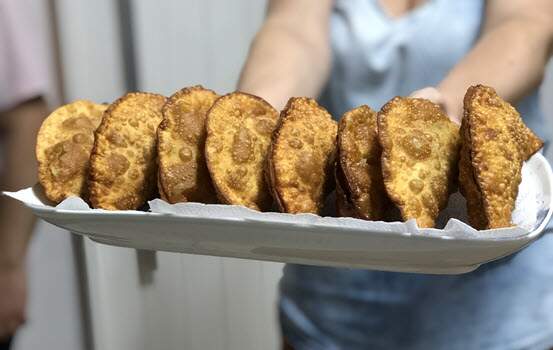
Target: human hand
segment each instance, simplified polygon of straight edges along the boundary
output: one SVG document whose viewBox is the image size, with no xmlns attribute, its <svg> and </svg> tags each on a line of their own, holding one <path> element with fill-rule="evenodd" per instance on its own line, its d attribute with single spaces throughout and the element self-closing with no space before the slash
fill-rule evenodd
<svg viewBox="0 0 553 350">
<path fill-rule="evenodd" d="M 411 93 L 410 97 L 415 98 L 423 98 L 431 101 L 439 105 L 450 119 L 457 124 L 461 124 L 461 118 L 454 109 L 444 94 L 440 92 L 437 88 L 433 87 L 426 87 Z"/>
<path fill-rule="evenodd" d="M 0 263 L 0 342 L 10 337 L 16 332 L 17 328 L 25 322 L 25 311 L 27 295 L 27 288 L 25 268 L 23 264 L 16 266 L 2 266 Z"/>
</svg>

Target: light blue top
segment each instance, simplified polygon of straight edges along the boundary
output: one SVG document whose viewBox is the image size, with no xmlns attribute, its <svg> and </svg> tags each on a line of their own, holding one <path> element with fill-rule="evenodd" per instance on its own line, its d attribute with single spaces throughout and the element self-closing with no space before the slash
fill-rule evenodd
<svg viewBox="0 0 553 350">
<path fill-rule="evenodd" d="M 281 284 L 280 314 L 283 334 L 296 349 L 446 349 L 450 350 L 485 349 L 501 350 L 516 349 L 546 349 L 553 346 L 553 234 L 546 235 L 518 254 L 484 266 L 472 273 L 454 276 L 440 276 L 287 265 Z M 425 86 L 435 86 L 470 49 L 478 37 L 483 18 L 484 0 L 431 0 L 399 19 L 390 19 L 381 9 L 376 0 L 337 0 L 331 22 L 331 29 L 334 58 L 332 74 L 321 102 L 337 117 L 350 109 L 365 103 L 377 110 L 395 95 L 406 95 Z M 543 137 L 537 94 L 534 93 L 517 106 L 527 124 Z"/>
</svg>

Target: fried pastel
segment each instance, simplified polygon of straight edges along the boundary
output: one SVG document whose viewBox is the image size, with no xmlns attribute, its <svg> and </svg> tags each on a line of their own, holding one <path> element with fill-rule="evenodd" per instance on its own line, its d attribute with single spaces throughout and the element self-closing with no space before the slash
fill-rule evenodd
<svg viewBox="0 0 553 350">
<path fill-rule="evenodd" d="M 521 181 L 521 172 L 523 163 L 543 146 L 543 142 L 525 125 L 516 109 L 499 97 L 494 89 L 481 85 L 469 87 L 464 99 L 464 108 L 462 148 L 461 157 L 463 161 L 460 165 L 460 184 L 462 194 L 466 197 L 470 224 L 478 229 L 490 229 L 512 226 L 511 218 L 518 192 L 518 187 Z"/>
<path fill-rule="evenodd" d="M 419 227 L 434 227 L 435 221 L 439 211 L 447 205 L 449 195 L 455 186 L 457 175 L 460 140 L 459 133 L 459 127 L 446 116 L 438 105 L 424 99 L 396 97 L 384 106 L 378 116 L 378 126 L 379 140 L 382 147 L 382 168 L 385 187 L 390 198 L 400 210 L 403 220 L 415 218 Z"/>
<path fill-rule="evenodd" d="M 157 129 L 158 171 L 159 191 L 163 199 L 170 203 L 188 202 L 215 203 L 217 198 L 209 174 L 205 160 L 205 119 L 208 111 L 218 97 L 216 93 L 199 86 L 182 89 L 169 98 L 163 108 L 163 120 Z"/>
<path fill-rule="evenodd" d="M 340 169 L 343 179 L 340 184 L 353 207 L 356 217 L 368 220 L 382 220 L 387 202 L 387 196 L 382 177 L 381 162 L 381 148 L 378 140 L 377 127 L 377 113 L 364 104 L 344 114 L 339 123 L 337 142 L 337 165 Z"/>
<path fill-rule="evenodd" d="M 89 167 L 89 160 L 94 141 L 94 132 L 101 122 L 103 113 L 107 109 L 107 105 L 98 104 L 84 100 L 78 100 L 57 109 L 46 118 L 42 124 L 37 136 L 36 155 L 39 165 L 38 177 L 48 199 L 57 204 L 70 196 L 79 196 L 86 200 L 88 196 L 86 183 Z"/>
<path fill-rule="evenodd" d="M 320 213 L 330 184 L 333 179 L 333 167 L 335 159 L 337 124 L 326 110 L 317 104 L 313 99 L 305 98 L 291 98 L 281 114 L 277 128 L 273 134 L 271 148 L 268 158 L 267 173 L 273 195 L 279 207 L 280 211 L 288 213 Z"/>
<path fill-rule="evenodd" d="M 110 210 L 134 210 L 140 208 L 146 201 L 155 197 L 157 193 L 156 134 L 157 128 L 162 119 L 162 108 L 166 101 L 164 96 L 149 93 L 136 92 L 127 94 L 116 101 L 108 108 L 100 125 L 95 134 L 95 140 L 91 158 L 89 182 L 90 194 L 90 200 L 93 207 Z"/>
<path fill-rule="evenodd" d="M 223 203 L 227 204 L 242 205 L 256 210 L 267 211 L 272 207 L 272 200 L 264 178 L 263 169 L 271 139 L 271 135 L 278 121 L 278 112 L 268 103 L 259 97 L 240 92 L 235 92 L 218 98 L 208 113 L 206 121 L 206 133 L 205 152 L 208 169 L 219 199 Z"/>
</svg>

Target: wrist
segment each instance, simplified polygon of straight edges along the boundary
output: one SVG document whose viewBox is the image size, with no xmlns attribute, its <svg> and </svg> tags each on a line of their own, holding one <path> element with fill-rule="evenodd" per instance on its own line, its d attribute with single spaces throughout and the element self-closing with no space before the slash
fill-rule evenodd
<svg viewBox="0 0 553 350">
<path fill-rule="evenodd" d="M 444 110 L 451 120 L 452 120 L 460 125 L 463 114 L 463 96 L 460 97 L 448 91 L 447 87 L 440 85 L 439 84 L 436 88 L 439 92 L 441 96 L 442 100 L 442 106 Z"/>
<path fill-rule="evenodd" d="M 249 93 L 262 98 L 272 106 L 278 111 L 280 112 L 284 107 L 288 101 L 288 97 L 283 97 L 285 96 L 274 89 L 268 89 L 249 87 L 245 86 L 243 87 L 239 86 L 238 91 Z"/>
</svg>

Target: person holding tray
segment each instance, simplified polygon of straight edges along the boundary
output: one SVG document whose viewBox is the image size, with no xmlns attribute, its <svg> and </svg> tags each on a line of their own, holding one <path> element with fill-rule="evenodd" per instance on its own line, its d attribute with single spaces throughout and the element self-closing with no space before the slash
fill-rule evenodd
<svg viewBox="0 0 553 350">
<path fill-rule="evenodd" d="M 15 190 L 36 182 L 36 163 L 34 152 L 36 134 L 44 118 L 49 113 L 43 96 L 47 89 L 47 76 L 43 57 L 37 54 L 37 45 L 34 28 L 28 16 L 28 8 L 22 0 L 1 0 L 0 5 L 0 121 L 2 150 L 0 185 L 1 190 Z M 15 204 L 5 197 L 0 197 L 0 349 L 9 349 L 10 339 L 25 319 L 27 287 L 25 265 L 25 255 L 34 224 L 34 215 L 20 204 Z"/>
<path fill-rule="evenodd" d="M 335 117 L 364 103 L 376 109 L 396 95 L 427 98 L 439 104 L 451 119 L 459 122 L 462 115 L 463 95 L 469 86 L 480 83 L 493 86 L 503 98 L 517 106 L 526 124 L 546 141 L 550 135 L 539 109 L 537 92 L 550 56 L 553 42 L 553 2 L 546 0 L 463 0 L 270 0 L 265 22 L 254 40 L 240 79 L 239 90 L 259 95 L 281 110 L 290 96 L 320 97 L 320 101 Z M 474 272 L 462 275 L 443 276 L 287 265 L 280 286 L 279 307 L 284 349 L 553 349 L 553 235 L 546 235 L 518 254 L 483 266 Z"/>
</svg>

